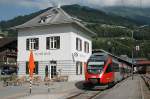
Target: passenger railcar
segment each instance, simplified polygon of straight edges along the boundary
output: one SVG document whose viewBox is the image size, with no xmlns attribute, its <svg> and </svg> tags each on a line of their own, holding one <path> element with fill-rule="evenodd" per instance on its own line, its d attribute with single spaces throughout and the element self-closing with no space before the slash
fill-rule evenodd
<svg viewBox="0 0 150 99">
<path fill-rule="evenodd" d="M 123 79 L 127 77 L 130 69 L 131 68 L 127 66 L 127 65 L 116 60 L 112 57 L 107 54 L 103 53 L 96 53 L 92 54 L 87 63 L 85 74 L 85 78 L 86 82 L 88 82 L 94 85 L 112 85 L 117 82 L 122 80 Z"/>
</svg>

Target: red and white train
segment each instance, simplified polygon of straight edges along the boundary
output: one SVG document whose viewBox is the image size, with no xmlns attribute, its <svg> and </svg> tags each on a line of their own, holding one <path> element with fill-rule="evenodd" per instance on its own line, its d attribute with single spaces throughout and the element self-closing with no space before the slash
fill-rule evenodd
<svg viewBox="0 0 150 99">
<path fill-rule="evenodd" d="M 127 65 L 121 62 L 117 61 L 117 59 L 105 53 L 100 53 L 101 52 L 97 53 L 93 53 L 89 59 L 87 65 L 85 69 L 86 70 L 85 73 L 85 78 L 86 82 L 87 82 L 93 85 L 109 85 L 111 86 L 117 82 L 118 82 L 127 77 L 128 77 L 131 71 L 131 67 L 130 67 Z"/>
</svg>

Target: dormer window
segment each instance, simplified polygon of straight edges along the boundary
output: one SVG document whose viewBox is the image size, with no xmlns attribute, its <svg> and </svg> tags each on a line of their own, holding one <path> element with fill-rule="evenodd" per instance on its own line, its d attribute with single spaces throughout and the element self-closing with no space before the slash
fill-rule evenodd
<svg viewBox="0 0 150 99">
<path fill-rule="evenodd" d="M 53 14 L 57 14 L 59 12 L 55 9 L 53 9 L 52 12 Z"/>
<path fill-rule="evenodd" d="M 46 14 L 40 17 L 40 19 L 39 23 L 48 23 L 53 17 L 54 16 L 59 12 L 54 9 L 50 12 L 53 12 L 50 14 Z"/>
<path fill-rule="evenodd" d="M 40 23 L 45 23 L 47 18 L 48 17 L 45 16 L 41 17 L 41 18 L 39 22 Z"/>
</svg>

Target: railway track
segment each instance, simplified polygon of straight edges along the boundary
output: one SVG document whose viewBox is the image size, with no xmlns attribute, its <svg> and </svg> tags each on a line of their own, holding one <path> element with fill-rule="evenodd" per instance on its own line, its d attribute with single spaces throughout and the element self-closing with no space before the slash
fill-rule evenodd
<svg viewBox="0 0 150 99">
<path fill-rule="evenodd" d="M 101 91 L 86 91 L 79 93 L 73 96 L 66 98 L 69 99 L 92 99 L 97 96 L 97 95 L 101 93 Z"/>
<path fill-rule="evenodd" d="M 93 99 L 97 96 L 105 92 L 106 92 L 107 88 L 108 87 L 98 87 L 103 89 L 99 90 L 100 91 L 87 91 L 87 90 L 74 95 L 67 98 L 65 99 Z M 128 79 L 125 79 L 120 82 L 114 85 L 113 87 L 117 85 L 119 86 L 121 83 L 122 82 Z M 110 89 L 112 89 L 111 87 Z"/>
</svg>

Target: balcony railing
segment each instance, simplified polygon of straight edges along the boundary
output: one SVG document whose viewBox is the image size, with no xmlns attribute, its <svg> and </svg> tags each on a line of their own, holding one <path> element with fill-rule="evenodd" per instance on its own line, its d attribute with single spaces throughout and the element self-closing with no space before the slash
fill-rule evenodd
<svg viewBox="0 0 150 99">
<path fill-rule="evenodd" d="M 3 65 L 17 65 L 17 62 L 0 62 L 1 67 Z"/>
<path fill-rule="evenodd" d="M 13 51 L 6 51 L 6 56 L 10 56 L 17 57 L 17 52 Z"/>
</svg>

